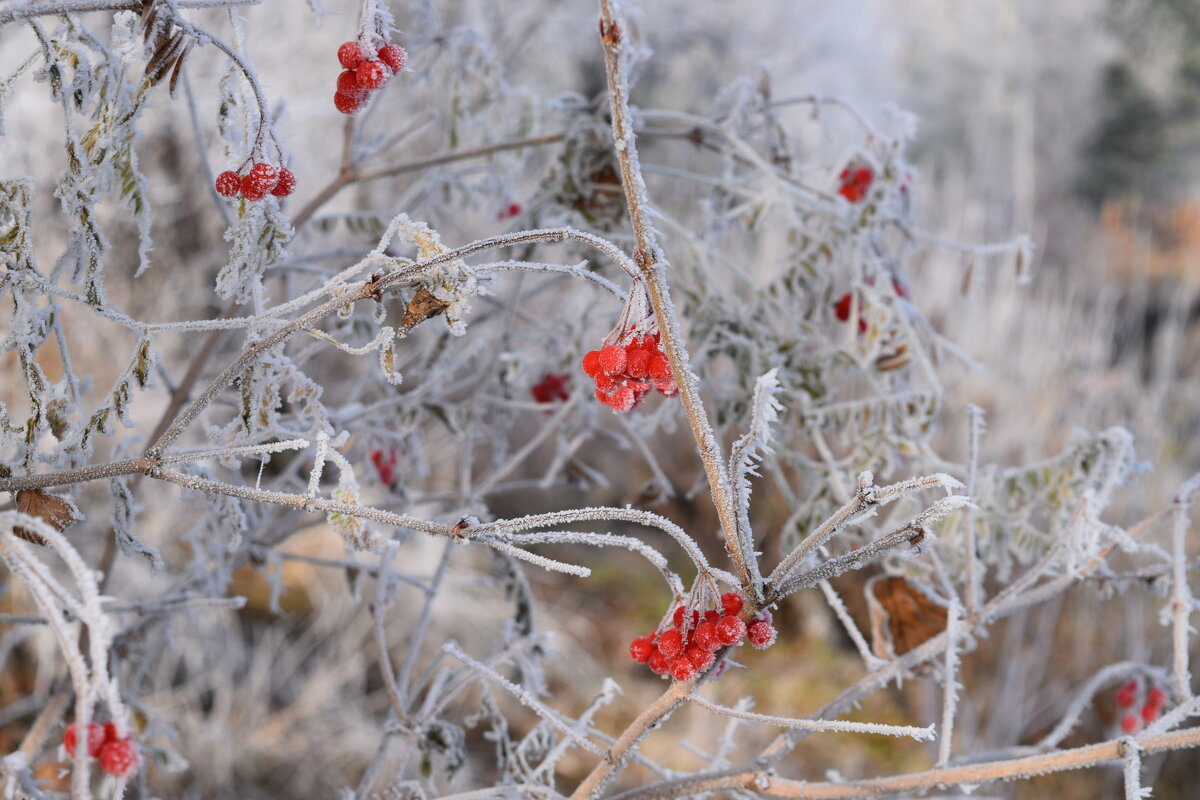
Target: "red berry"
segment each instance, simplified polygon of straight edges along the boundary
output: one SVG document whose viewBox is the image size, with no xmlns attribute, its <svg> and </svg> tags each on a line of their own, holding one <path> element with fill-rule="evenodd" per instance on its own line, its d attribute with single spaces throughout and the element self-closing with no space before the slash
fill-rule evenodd
<svg viewBox="0 0 1200 800">
<path fill-rule="evenodd" d="M 279 171 L 273 166 L 264 162 L 260 162 L 253 165 L 248 175 L 250 177 L 264 186 L 268 191 L 273 188 L 278 183 L 279 177 Z"/>
<path fill-rule="evenodd" d="M 670 363 L 666 357 L 660 353 L 653 356 L 650 361 L 649 366 L 649 374 L 652 379 L 657 382 L 665 382 L 673 380 L 673 375 Z"/>
<path fill-rule="evenodd" d="M 682 628 L 683 626 L 684 616 L 686 612 L 686 607 L 683 605 L 679 605 L 675 610 L 672 617 L 675 628 Z"/>
<path fill-rule="evenodd" d="M 106 742 L 100 750 L 98 758 L 101 769 L 106 773 L 123 780 L 129 777 L 136 772 L 140 762 L 137 746 L 132 740 L 122 740 Z"/>
<path fill-rule="evenodd" d="M 96 758 L 105 740 L 104 726 L 96 723 L 89 723 L 87 736 L 88 744 L 88 755 Z M 64 749 L 70 757 L 75 758 L 77 739 L 77 725 L 71 724 L 64 733 L 63 742 Z"/>
<path fill-rule="evenodd" d="M 279 171 L 278 180 L 274 188 L 271 190 L 271 194 L 277 197 L 285 197 L 291 194 L 294 190 L 297 183 L 295 175 L 290 169 L 284 168 Z"/>
<path fill-rule="evenodd" d="M 679 392 L 679 388 L 677 383 L 673 380 L 669 380 L 665 381 L 654 381 L 654 384 L 657 390 L 665 397 L 675 397 Z"/>
<path fill-rule="evenodd" d="M 378 59 L 388 66 L 393 73 L 398 73 L 404 69 L 407 57 L 406 51 L 400 46 L 390 44 L 381 48 L 378 52 Z"/>
<path fill-rule="evenodd" d="M 370 457 L 372 462 L 375 466 L 381 482 L 386 486 L 390 487 L 394 485 L 396 480 L 396 469 L 398 457 L 395 449 L 390 450 L 385 456 L 384 451 L 376 449 L 370 452 Z"/>
<path fill-rule="evenodd" d="M 683 682 L 687 681 L 694 677 L 696 673 L 696 668 L 687 657 L 681 656 L 674 659 L 671 663 L 671 672 L 672 676 L 676 681 Z"/>
<path fill-rule="evenodd" d="M 259 183 L 249 173 L 241 179 L 241 193 L 247 199 L 253 201 L 261 200 L 266 194 L 268 190 Z"/>
<path fill-rule="evenodd" d="M 241 180 L 236 172 L 226 170 L 216 177 L 215 186 L 216 191 L 220 196 L 230 198 L 234 197 L 240 192 Z"/>
<path fill-rule="evenodd" d="M 647 663 L 650 669 L 657 674 L 664 675 L 670 671 L 670 663 L 671 659 L 660 650 L 656 648 L 650 655 Z"/>
<path fill-rule="evenodd" d="M 1141 716 L 1144 722 L 1148 723 L 1152 723 L 1158 718 L 1160 711 L 1159 707 L 1148 704 L 1145 704 L 1141 710 Z"/>
<path fill-rule="evenodd" d="M 729 592 L 721 595 L 721 602 L 723 611 L 725 615 L 736 616 L 742 610 L 744 603 L 743 597 L 739 593 L 733 592 Z"/>
<path fill-rule="evenodd" d="M 642 636 L 634 639 L 630 645 L 629 650 L 630 655 L 633 660 L 638 663 L 646 663 L 649 659 L 654 650 L 652 639 L 648 636 Z"/>
<path fill-rule="evenodd" d="M 712 665 L 714 658 L 713 651 L 696 645 L 687 647 L 684 654 L 689 661 L 691 661 L 696 670 L 701 671 L 708 669 Z"/>
<path fill-rule="evenodd" d="M 698 625 L 693 633 L 692 640 L 694 645 L 708 651 L 712 651 L 718 649 L 721 645 L 715 622 L 706 620 Z"/>
<path fill-rule="evenodd" d="M 628 412 L 634 407 L 638 399 L 633 390 L 628 386 L 622 386 L 608 397 L 607 404 L 617 412 Z"/>
<path fill-rule="evenodd" d="M 1116 699 L 1117 705 L 1121 708 L 1129 708 L 1133 706 L 1136 701 L 1136 684 L 1133 688 L 1127 685 L 1121 688 L 1116 694 Z"/>
<path fill-rule="evenodd" d="M 584 355 L 581 362 L 582 371 L 589 377 L 595 377 L 601 372 L 601 367 L 599 362 L 600 350 L 592 350 Z"/>
<path fill-rule="evenodd" d="M 104 724 L 104 742 L 114 742 L 120 740 L 115 722 L 110 721 Z"/>
<path fill-rule="evenodd" d="M 1140 727 L 1140 723 L 1136 716 L 1128 714 L 1122 718 L 1121 725 L 1123 731 L 1128 734 L 1132 734 Z"/>
<path fill-rule="evenodd" d="M 365 56 L 361 47 L 357 42 L 349 41 L 342 44 L 337 51 L 338 60 L 344 68 L 351 70 L 355 69 L 363 61 Z"/>
<path fill-rule="evenodd" d="M 357 83 L 360 88 L 372 90 L 380 88 L 386 81 L 388 77 L 386 68 L 379 61 L 364 61 L 356 68 Z"/>
<path fill-rule="evenodd" d="M 570 399 L 570 395 L 566 388 L 569 383 L 569 376 L 565 374 L 547 373 L 543 380 L 531 388 L 531 394 L 538 403 L 552 403 L 558 401 L 565 401 Z"/>
<path fill-rule="evenodd" d="M 652 356 L 649 351 L 639 348 L 632 348 L 627 351 L 626 373 L 629 377 L 639 379 L 644 378 L 649 375 L 650 367 Z"/>
<path fill-rule="evenodd" d="M 681 633 L 677 630 L 668 630 L 660 636 L 657 647 L 663 654 L 669 658 L 673 658 L 679 655 L 682 650 L 683 644 L 683 638 Z"/>
<path fill-rule="evenodd" d="M 356 72 L 348 69 L 341 72 L 338 76 L 336 84 L 338 92 L 350 95 L 356 95 L 359 91 Z"/>
<path fill-rule="evenodd" d="M 764 621 L 756 621 L 749 626 L 747 633 L 748 639 L 751 645 L 757 649 L 765 649 L 771 646 L 775 641 L 777 636 L 777 632 L 773 626 L 768 622 Z"/>
<path fill-rule="evenodd" d="M 622 373 L 626 367 L 627 359 L 626 351 L 621 347 L 617 345 L 608 345 L 601 349 L 599 353 L 599 363 L 602 370 L 607 373 L 611 374 Z"/>
<path fill-rule="evenodd" d="M 897 296 L 903 298 L 907 296 L 905 291 L 902 285 L 897 280 L 893 280 L 893 288 Z"/>
<path fill-rule="evenodd" d="M 747 631 L 745 623 L 739 618 L 735 616 L 724 616 L 717 624 L 716 629 L 719 640 L 724 645 L 734 645 L 740 643 L 745 636 Z"/>
<path fill-rule="evenodd" d="M 338 111 L 344 114 L 351 114 L 357 111 L 361 106 L 364 100 L 357 95 L 352 95 L 338 91 L 334 96 L 334 104 Z"/>
<path fill-rule="evenodd" d="M 853 301 L 852 294 L 848 292 L 841 297 L 836 303 L 834 307 L 834 311 L 836 319 L 841 322 L 847 322 L 849 319 L 851 306 Z"/>
<path fill-rule="evenodd" d="M 1166 691 L 1159 687 L 1155 687 L 1149 691 L 1147 698 L 1147 705 L 1160 709 L 1165 706 L 1168 698 Z"/>
</svg>

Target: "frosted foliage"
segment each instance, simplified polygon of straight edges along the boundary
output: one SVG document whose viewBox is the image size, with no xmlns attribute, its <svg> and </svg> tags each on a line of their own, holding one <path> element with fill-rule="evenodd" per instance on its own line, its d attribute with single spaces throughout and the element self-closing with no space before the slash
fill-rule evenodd
<svg viewBox="0 0 1200 800">
<path fill-rule="evenodd" d="M 686 52 L 685 42 L 736 43 L 729 7 L 599 3 L 600 20 L 573 4 L 415 3 L 293 13 L 234 0 L 55 1 L 0 5 L 0 112 L 26 132 L 25 106 L 42 115 L 38 136 L 1 141 L 0 222 L 0 497 L 1 616 L 0 775 L 5 797 L 470 798 L 863 797 L 1006 790 L 998 781 L 1123 762 L 1127 797 L 1149 796 L 1152 753 L 1198 746 L 1193 520 L 1200 476 L 1181 485 L 1167 508 L 1132 519 L 1149 470 L 1125 427 L 1076 432 L 1026 464 L 991 443 L 981 407 L 958 408 L 944 382 L 969 374 L 992 380 L 926 307 L 928 254 L 963 253 L 998 286 L 1031 283 L 1037 247 L 1018 229 L 994 242 L 958 242 L 936 235 L 914 198 L 930 185 L 910 160 L 923 132 L 914 115 L 891 105 L 871 114 L 836 96 L 782 94 L 765 60 L 746 74 Z M 349 116 L 331 106 L 341 41 L 367 49 L 404 45 L 408 64 Z M 102 774 L 105 761 L 59 753 L 66 724 L 110 723 L 141 752 L 131 775 Z M 1119 612 L 1093 647 L 1063 646 L 1060 620 L 1093 602 Z M 253 199 L 241 177 L 257 163 L 295 172 L 297 191 Z M 1134 729 L 1111 717 L 1112 692 L 1136 693 Z M 216 177 L 239 175 L 232 198 Z"/>
</svg>

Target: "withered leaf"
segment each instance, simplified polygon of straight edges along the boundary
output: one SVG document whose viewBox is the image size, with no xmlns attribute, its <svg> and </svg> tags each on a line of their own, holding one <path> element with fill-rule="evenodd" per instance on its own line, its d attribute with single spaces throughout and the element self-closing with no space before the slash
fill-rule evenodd
<svg viewBox="0 0 1200 800">
<path fill-rule="evenodd" d="M 882 659 L 903 655 L 945 630 L 948 613 L 946 607 L 932 598 L 922 589 L 899 576 L 878 576 L 868 581 L 864 587 L 870 615 L 873 652 Z"/>
<path fill-rule="evenodd" d="M 401 322 L 401 327 L 406 330 L 411 329 L 421 322 L 445 312 L 450 304 L 437 298 L 426 288 L 420 287 L 408 305 Z"/>
<path fill-rule="evenodd" d="M 17 510 L 22 513 L 39 518 L 59 531 L 63 530 L 77 519 L 77 513 L 73 505 L 67 500 L 39 489 L 18 491 L 16 497 Z M 12 533 L 35 544 L 46 545 L 45 539 L 33 531 L 15 525 Z"/>
</svg>

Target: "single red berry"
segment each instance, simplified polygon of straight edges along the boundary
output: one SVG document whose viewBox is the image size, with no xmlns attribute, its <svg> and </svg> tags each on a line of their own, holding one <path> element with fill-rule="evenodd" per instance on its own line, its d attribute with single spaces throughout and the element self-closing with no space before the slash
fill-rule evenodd
<svg viewBox="0 0 1200 800">
<path fill-rule="evenodd" d="M 378 59 L 388 66 L 394 74 L 402 71 L 406 64 L 407 55 L 405 50 L 399 46 L 391 44 L 381 47 L 377 55 Z"/>
<path fill-rule="evenodd" d="M 712 664 L 714 659 L 714 655 L 712 650 L 694 644 L 685 649 L 684 655 L 691 661 L 696 670 L 703 671 L 709 668 Z"/>
<path fill-rule="evenodd" d="M 359 88 L 372 90 L 380 88 L 386 82 L 388 75 L 385 66 L 377 61 L 364 61 L 355 69 Z"/>
<path fill-rule="evenodd" d="M 236 172 L 226 170 L 216 177 L 215 186 L 216 191 L 220 196 L 230 198 L 234 197 L 240 192 L 241 180 Z"/>
<path fill-rule="evenodd" d="M 356 94 L 359 90 L 357 82 L 357 76 L 355 70 L 343 70 L 338 76 L 336 83 L 337 92 L 352 95 Z"/>
<path fill-rule="evenodd" d="M 582 371 L 589 377 L 595 377 L 600 373 L 601 368 L 599 360 L 600 354 L 600 350 L 592 350 L 584 355 L 581 362 Z"/>
<path fill-rule="evenodd" d="M 649 374 L 652 357 L 651 353 L 645 349 L 637 348 L 627 350 L 626 374 L 633 378 L 639 379 L 647 377 Z"/>
<path fill-rule="evenodd" d="M 747 628 L 744 622 L 739 618 L 735 616 L 723 616 L 716 626 L 718 638 L 723 645 L 734 645 L 740 643 L 746 634 Z"/>
<path fill-rule="evenodd" d="M 120 740 L 115 722 L 111 721 L 105 723 L 104 728 L 104 742 L 115 742 Z"/>
<path fill-rule="evenodd" d="M 1146 704 L 1160 709 L 1165 706 L 1168 698 L 1166 691 L 1159 687 L 1155 687 L 1148 692 Z"/>
<path fill-rule="evenodd" d="M 698 625 L 695 630 L 692 637 L 692 641 L 694 645 L 708 651 L 712 651 L 718 649 L 721 645 L 715 622 L 706 620 Z"/>
<path fill-rule="evenodd" d="M 364 98 L 339 91 L 334 96 L 334 104 L 338 111 L 344 114 L 352 114 L 358 110 L 364 102 Z"/>
<path fill-rule="evenodd" d="M 657 354 L 652 356 L 649 365 L 649 375 L 654 381 L 661 382 L 673 381 L 673 374 L 669 360 L 663 354 Z"/>
<path fill-rule="evenodd" d="M 721 595 L 721 602 L 723 611 L 725 615 L 736 616 L 742 610 L 744 603 L 743 597 L 738 592 L 728 592 Z"/>
<path fill-rule="evenodd" d="M 1136 716 L 1128 714 L 1122 718 L 1121 725 L 1123 731 L 1128 734 L 1132 734 L 1140 727 L 1140 723 Z"/>
<path fill-rule="evenodd" d="M 675 397 L 679 392 L 679 388 L 677 383 L 673 380 L 661 381 L 654 381 L 655 388 L 665 397 Z"/>
<path fill-rule="evenodd" d="M 683 640 L 682 634 L 677 630 L 672 629 L 665 632 L 660 636 L 657 646 L 660 651 L 669 658 L 673 658 L 679 655 L 682 650 Z"/>
<path fill-rule="evenodd" d="M 104 743 L 105 739 L 104 726 L 96 723 L 89 723 L 87 733 L 88 756 L 96 757 Z M 64 733 L 63 742 L 64 749 L 70 757 L 75 758 L 77 739 L 77 725 L 71 724 Z"/>
<path fill-rule="evenodd" d="M 661 675 L 667 674 L 670 670 L 670 663 L 671 659 L 667 656 L 659 649 L 655 648 L 648 658 L 648 667 L 655 673 Z"/>
<path fill-rule="evenodd" d="M 686 609 L 685 605 L 680 605 L 675 610 L 672 617 L 674 628 L 682 628 Z"/>
<path fill-rule="evenodd" d="M 835 303 L 834 310 L 836 319 L 841 322 L 846 322 L 849 320 L 851 307 L 853 301 L 852 294 L 847 292 Z"/>
<path fill-rule="evenodd" d="M 1141 710 L 1141 716 L 1143 721 L 1148 724 L 1153 722 L 1158 718 L 1160 711 L 1159 707 L 1148 704 L 1145 704 Z"/>
<path fill-rule="evenodd" d="M 642 636 L 634 639 L 630 645 L 629 650 L 630 655 L 633 660 L 638 663 L 646 663 L 654 650 L 652 639 L 648 636 Z"/>
<path fill-rule="evenodd" d="M 271 191 L 271 194 L 277 197 L 285 197 L 291 194 L 297 185 L 297 181 L 294 173 L 290 169 L 284 168 L 279 171 L 278 180 L 275 186 Z"/>
<path fill-rule="evenodd" d="M 1136 701 L 1136 686 L 1132 687 L 1125 685 L 1116 694 L 1116 699 L 1117 705 L 1121 708 L 1129 708 L 1133 706 Z"/>
<path fill-rule="evenodd" d="M 721 619 L 721 613 L 713 609 L 705 610 L 704 617 L 705 621 L 711 622 L 715 625 Z"/>
<path fill-rule="evenodd" d="M 687 681 L 694 677 L 696 673 L 696 668 L 692 662 L 686 656 L 681 656 L 674 659 L 671 663 L 671 672 L 672 676 L 676 681 L 683 682 Z"/>
<path fill-rule="evenodd" d="M 136 745 L 132 740 L 122 740 L 107 742 L 101 747 L 98 758 L 101 769 L 107 774 L 123 780 L 131 776 L 137 771 L 140 761 L 138 750 Z"/>
<path fill-rule="evenodd" d="M 270 164 L 263 162 L 259 162 L 252 166 L 248 176 L 263 185 L 267 191 L 273 189 L 278 182 L 280 173 L 275 167 Z"/>
<path fill-rule="evenodd" d="M 241 179 L 241 193 L 247 199 L 253 201 L 261 200 L 266 194 L 268 190 L 260 183 L 253 178 L 251 174 L 248 174 Z"/>
<path fill-rule="evenodd" d="M 365 58 L 362 48 L 357 42 L 349 41 L 342 44 L 337 51 L 338 60 L 343 67 L 349 70 L 355 69 Z"/>
<path fill-rule="evenodd" d="M 612 374 L 622 373 L 626 367 L 627 359 L 626 351 L 621 347 L 617 345 L 608 345 L 601 349 L 599 353 L 599 363 L 602 370 L 607 373 Z"/>
<path fill-rule="evenodd" d="M 606 398 L 622 386 L 622 381 L 604 372 L 600 372 L 594 378 L 596 390 L 604 394 Z"/>
<path fill-rule="evenodd" d="M 753 647 L 757 649 L 765 649 L 771 646 L 775 641 L 777 637 L 777 631 L 771 624 L 765 621 L 755 621 L 749 627 L 747 633 L 748 640 Z"/>
<path fill-rule="evenodd" d="M 617 412 L 622 413 L 632 410 L 638 399 L 633 390 L 627 386 L 621 386 L 608 397 L 607 404 Z"/>
<path fill-rule="evenodd" d="M 897 296 L 903 298 L 908 297 L 902 285 L 897 280 L 893 280 L 893 288 Z"/>
</svg>

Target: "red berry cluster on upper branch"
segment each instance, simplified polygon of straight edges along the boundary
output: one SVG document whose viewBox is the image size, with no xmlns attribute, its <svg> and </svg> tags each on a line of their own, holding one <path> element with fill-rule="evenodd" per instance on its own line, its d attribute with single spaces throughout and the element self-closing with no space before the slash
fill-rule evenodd
<svg viewBox="0 0 1200 800">
<path fill-rule="evenodd" d="M 388 44 L 378 50 L 374 58 L 370 58 L 358 42 L 348 41 L 340 46 L 337 53 L 339 62 L 346 69 L 337 77 L 337 88 L 334 98 L 335 107 L 343 114 L 353 114 L 367 103 L 371 92 L 380 88 L 394 75 L 402 71 L 406 63 L 407 55 L 404 49 L 396 45 Z"/>
<path fill-rule="evenodd" d="M 625 412 L 637 407 L 652 387 L 665 396 L 672 397 L 678 394 L 679 388 L 675 380 L 669 360 L 661 350 L 659 333 L 637 336 L 627 345 L 611 344 L 589 352 L 582 358 L 582 371 L 595 381 L 595 395 L 597 400 L 619 412 Z"/>
<path fill-rule="evenodd" d="M 874 175 L 873 171 L 868 167 L 863 166 L 852 169 L 848 167 L 839 174 L 840 185 L 837 193 L 852 203 L 858 203 L 865 197 L 873 181 Z"/>
<path fill-rule="evenodd" d="M 119 779 L 124 780 L 136 772 L 140 764 L 140 755 L 136 744 L 129 736 L 123 739 L 118 736 L 116 726 L 112 721 L 102 725 L 90 722 L 87 729 L 87 739 L 88 757 L 97 758 L 102 771 Z M 77 726 L 73 724 L 66 729 L 63 739 L 64 750 L 71 758 L 75 757 L 77 742 Z"/>
<path fill-rule="evenodd" d="M 749 626 L 738 616 L 744 605 L 743 598 L 734 591 L 721 595 L 721 610 L 693 610 L 690 623 L 686 625 L 686 607 L 682 604 L 675 609 L 672 628 L 635 638 L 628 649 L 634 662 L 647 664 L 652 671 L 660 675 L 671 675 L 676 681 L 686 681 L 712 667 L 716 652 L 724 647 L 740 645 L 746 639 L 757 649 L 764 649 L 774 643 L 777 634 L 771 622 L 771 614 L 765 611 L 754 619 Z"/>
<path fill-rule="evenodd" d="M 277 197 L 286 197 L 294 191 L 297 183 L 294 173 L 286 168 L 277 168 L 265 162 L 255 163 L 244 176 L 230 170 L 223 172 L 216 178 L 215 187 L 217 193 L 223 197 L 232 198 L 240 195 L 248 200 L 255 201 L 263 199 L 268 193 Z"/>
</svg>

